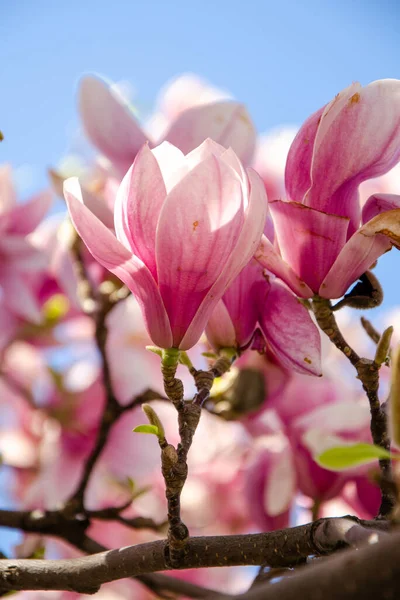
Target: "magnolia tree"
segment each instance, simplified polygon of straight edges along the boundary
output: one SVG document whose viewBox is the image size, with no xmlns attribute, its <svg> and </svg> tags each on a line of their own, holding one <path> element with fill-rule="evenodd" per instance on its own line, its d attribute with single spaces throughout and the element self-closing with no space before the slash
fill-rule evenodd
<svg viewBox="0 0 400 600">
<path fill-rule="evenodd" d="M 51 189 L 22 204 L 17 200 L 9 166 L 0 170 L 1 232 L 0 306 L 2 502 L 10 507 L 0 510 L 0 526 L 21 531 L 20 543 L 0 559 L 0 594 L 26 598 L 70 599 L 92 594 L 104 599 L 197 598 L 288 599 L 301 598 L 396 598 L 400 592 L 399 488 L 400 390 L 399 315 L 394 312 L 368 320 L 353 309 L 371 309 L 382 303 L 383 293 L 373 269 L 381 255 L 400 244 L 400 189 L 396 166 L 400 159 L 400 80 L 380 80 L 363 87 L 354 83 L 309 117 L 297 133 L 285 129 L 259 138 L 245 107 L 191 75 L 174 81 L 163 93 L 155 114 L 142 126 L 119 89 L 96 77 L 83 77 L 79 87 L 79 108 L 83 129 L 96 152 L 65 163 L 50 172 Z M 67 210 L 45 217 L 56 194 L 65 199 Z"/>
</svg>

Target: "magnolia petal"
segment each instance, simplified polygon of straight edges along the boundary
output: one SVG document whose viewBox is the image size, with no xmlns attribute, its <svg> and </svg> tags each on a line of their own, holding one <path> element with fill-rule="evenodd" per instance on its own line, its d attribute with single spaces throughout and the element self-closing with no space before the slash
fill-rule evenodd
<svg viewBox="0 0 400 600">
<path fill-rule="evenodd" d="M 81 82 L 79 92 L 79 107 L 84 128 L 90 140 L 117 168 L 121 174 L 125 174 L 139 150 L 147 140 L 145 135 L 130 110 L 127 101 L 108 84 L 100 78 L 86 75 Z"/>
<path fill-rule="evenodd" d="M 298 477 L 298 485 L 301 492 L 314 500 L 318 499 L 322 502 L 326 502 L 339 494 L 346 480 L 344 475 L 332 472 L 320 467 L 304 444 L 301 436 L 292 431 L 291 434 L 291 441 L 296 470 Z"/>
<path fill-rule="evenodd" d="M 334 215 L 321 212 L 298 203 L 277 200 L 269 203 L 270 208 L 275 227 L 275 231 L 281 251 L 282 257 L 299 276 L 313 291 L 317 292 L 324 278 L 346 242 L 347 231 L 349 223 L 348 219 Z"/>
<path fill-rule="evenodd" d="M 255 148 L 256 132 L 253 124 L 244 106 L 236 102 L 226 101 L 193 107 L 180 113 L 172 124 L 164 138 L 182 150 L 185 155 L 201 144 L 206 138 L 210 138 L 226 148 L 231 147 L 242 162 L 246 164 L 250 162 Z"/>
<path fill-rule="evenodd" d="M 309 450 L 315 455 L 322 453 L 329 445 L 324 444 L 323 437 L 330 433 L 338 434 L 351 433 L 356 434 L 363 430 L 367 430 L 369 425 L 370 417 L 369 407 L 364 403 L 337 400 L 327 406 L 321 405 L 299 417 L 295 422 L 295 426 L 305 432 L 311 430 L 315 430 L 322 433 L 322 437 L 318 438 L 311 436 L 306 437 L 305 442 Z"/>
<path fill-rule="evenodd" d="M 357 188 L 362 181 L 384 174 L 396 164 L 400 157 L 400 81 L 388 79 L 376 81 L 362 88 L 359 84 L 354 84 L 339 94 L 325 109 L 315 140 L 311 171 L 312 186 L 304 199 L 305 204 L 322 211 L 350 217 L 353 228 L 357 228 L 359 215 Z"/>
<path fill-rule="evenodd" d="M 213 86 L 198 76 L 191 73 L 185 73 L 169 81 L 161 91 L 158 99 L 158 103 L 162 111 L 169 119 L 173 119 L 179 114 L 187 109 L 200 104 L 204 104 L 221 100 L 229 99 L 229 95 L 225 92 Z"/>
<path fill-rule="evenodd" d="M 10 340 L 12 340 L 18 328 L 19 323 L 15 315 L 13 315 L 9 309 L 2 303 L 0 303 L 0 351 L 4 351 L 3 350 Z"/>
<path fill-rule="evenodd" d="M 148 146 L 144 145 L 137 155 L 134 163 L 127 173 L 122 181 L 118 191 L 115 206 L 115 229 L 117 238 L 138 257 L 142 260 L 157 282 L 157 273 L 155 251 L 156 231 L 160 212 L 166 196 L 166 191 L 163 179 L 157 160 Z"/>
<path fill-rule="evenodd" d="M 186 175 L 168 194 L 161 211 L 157 231 L 156 250 L 159 287 L 170 321 L 174 339 L 174 346 L 179 346 L 199 306 L 215 282 L 220 276 L 236 245 L 244 219 L 243 201 L 240 181 L 230 168 L 211 155 Z M 203 329 L 197 332 L 197 340 L 201 334 L 206 323 L 203 323 Z"/>
<path fill-rule="evenodd" d="M 8 221 L 7 234 L 26 235 L 32 232 L 40 223 L 50 208 L 52 200 L 52 196 L 50 192 L 43 192 L 33 197 L 29 202 L 28 202 L 15 205 L 7 216 Z"/>
<path fill-rule="evenodd" d="M 361 275 L 367 271 L 376 260 L 393 246 L 400 248 L 400 208 L 379 214 L 364 225 L 353 235 L 343 248 L 323 282 L 318 293 L 323 297 L 331 299 L 342 297 L 350 285 L 356 281 Z"/>
<path fill-rule="evenodd" d="M 11 209 L 16 205 L 17 201 L 15 190 L 13 183 L 12 176 L 12 170 L 10 165 L 6 164 L 0 166 L 0 214 L 2 215 Z"/>
<path fill-rule="evenodd" d="M 172 335 L 167 315 L 155 281 L 150 272 L 140 259 L 134 255 L 118 241 L 112 232 L 99 220 L 89 210 L 83 203 L 79 184 L 77 178 L 69 178 L 64 184 L 64 192 L 72 220 L 76 229 L 91 253 L 97 261 L 123 281 L 136 296 L 141 308 L 149 334 L 155 344 L 163 348 L 169 348 L 172 344 Z"/>
<path fill-rule="evenodd" d="M 287 527 L 289 522 L 290 507 L 294 498 L 296 486 L 296 474 L 289 441 L 284 432 L 285 428 L 275 411 L 268 411 L 263 412 L 263 420 L 268 422 L 267 434 L 258 436 L 254 441 L 250 455 L 250 459 L 247 463 L 244 473 L 245 480 L 244 491 L 245 498 L 252 512 L 252 517 L 257 525 L 265 531 L 280 528 Z M 270 429 L 269 425 L 272 421 L 276 421 Z M 283 467 L 281 474 L 279 469 Z"/>
<path fill-rule="evenodd" d="M 183 153 L 179 149 L 168 142 L 163 142 L 151 150 L 156 159 L 163 178 L 167 194 L 188 172 L 189 169 L 186 163 L 186 158 Z"/>
<path fill-rule="evenodd" d="M 313 296 L 313 292 L 307 284 L 301 280 L 295 272 L 282 258 L 274 246 L 264 234 L 254 256 L 254 257 L 262 266 L 281 279 L 300 297 L 305 298 L 309 298 Z"/>
<path fill-rule="evenodd" d="M 321 344 L 320 335 L 307 310 L 303 305 L 284 285 L 277 281 L 272 281 L 270 291 L 265 300 L 261 300 L 259 319 L 260 326 L 269 345 L 280 361 L 283 366 L 301 373 L 311 375 L 321 375 Z"/>
<path fill-rule="evenodd" d="M 109 205 L 107 205 L 106 200 L 98 196 L 90 191 L 87 187 L 81 186 L 82 196 L 82 200 L 84 204 L 104 225 L 110 229 L 114 229 L 114 217 L 113 212 Z"/>
<path fill-rule="evenodd" d="M 312 157 L 315 139 L 322 114 L 326 107 L 322 107 L 308 118 L 304 123 L 296 135 L 291 145 L 287 158 L 285 170 L 285 186 L 290 199 L 297 202 L 302 202 L 305 195 L 311 185 L 311 169 Z"/>
<path fill-rule="evenodd" d="M 35 294 L 32 290 L 29 282 L 27 282 L 23 274 L 16 271 L 7 270 L 7 274 L 3 275 L 1 283 L 3 301 L 9 310 L 21 318 L 33 323 L 38 324 L 42 321 L 42 316 L 39 304 Z"/>
<path fill-rule="evenodd" d="M 256 260 L 251 260 L 233 281 L 223 296 L 223 302 L 227 309 L 236 332 L 237 345 L 241 347 L 245 346 L 250 340 L 257 325 L 259 305 L 258 299 L 263 293 L 264 297 L 269 291 L 270 283 L 264 276 L 264 269 Z"/>
<path fill-rule="evenodd" d="M 8 266 L 17 270 L 30 273 L 44 270 L 49 264 L 50 258 L 46 252 L 43 252 L 42 248 L 36 247 L 29 239 L 18 236 L 14 236 L 8 237 L 4 236 L 0 241 L 0 251 L 4 260 Z"/>
<path fill-rule="evenodd" d="M 362 213 L 362 223 L 365 224 L 366 223 L 376 216 L 381 213 L 400 208 L 400 195 L 389 194 L 385 194 L 375 194 L 369 197 L 363 208 Z"/>
<path fill-rule="evenodd" d="M 194 317 L 181 343 L 181 348 L 185 349 L 194 344 L 205 327 L 210 314 L 219 300 L 232 282 L 252 257 L 259 244 L 265 223 L 267 208 L 267 199 L 265 190 L 262 180 L 254 170 L 247 169 L 250 193 L 245 214 L 245 220 L 234 248 L 229 257 L 220 276 L 205 296 Z"/>
<path fill-rule="evenodd" d="M 247 175 L 246 170 L 243 165 L 239 160 L 237 156 L 234 152 L 231 147 L 226 150 L 220 155 L 220 159 L 232 168 L 239 176 L 242 182 L 243 192 L 247 198 L 249 194 L 250 190 L 249 183 L 249 179 Z M 266 199 L 268 202 L 268 198 L 266 195 Z"/>
<path fill-rule="evenodd" d="M 279 452 L 275 452 L 271 461 L 270 471 L 266 479 L 266 484 L 264 490 L 264 506 L 266 514 L 272 517 L 276 517 L 281 514 L 290 509 L 292 503 L 296 493 L 296 486 L 297 480 L 295 468 L 293 462 L 293 454 L 288 440 L 285 440 L 286 443 L 282 445 Z"/>
<path fill-rule="evenodd" d="M 234 348 L 237 346 L 235 329 L 231 318 L 223 300 L 220 300 L 215 307 L 207 324 L 205 331 L 208 341 L 215 350 L 219 350 L 221 348 Z"/>
<path fill-rule="evenodd" d="M 131 294 L 127 299 L 117 304 L 110 312 L 107 318 L 107 326 L 108 332 L 106 349 L 114 391 L 119 401 L 124 404 L 134 397 L 144 392 L 151 381 L 152 390 L 163 390 L 162 377 L 160 369 L 159 358 L 152 353 L 145 350 L 145 346 L 152 342 L 145 331 L 141 311 L 135 297 Z"/>
<path fill-rule="evenodd" d="M 206 138 L 200 145 L 195 148 L 185 156 L 185 162 L 188 166 L 189 170 L 193 168 L 207 158 L 211 154 L 217 157 L 219 157 L 226 152 L 225 148 L 210 138 Z"/>
</svg>

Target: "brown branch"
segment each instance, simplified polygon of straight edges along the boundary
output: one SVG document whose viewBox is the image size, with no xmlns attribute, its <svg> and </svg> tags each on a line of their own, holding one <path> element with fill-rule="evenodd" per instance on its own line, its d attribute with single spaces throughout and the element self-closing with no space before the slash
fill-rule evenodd
<svg viewBox="0 0 400 600">
<path fill-rule="evenodd" d="M 75 273 L 77 280 L 77 291 L 83 312 L 89 315 L 93 313 L 96 308 L 98 300 L 98 295 L 91 280 L 85 263 L 83 251 L 84 245 L 77 233 L 74 233 L 71 247 L 71 251 L 74 258 L 75 259 L 73 264 Z"/>
<path fill-rule="evenodd" d="M 361 357 L 352 349 L 343 336 L 338 327 L 330 301 L 314 295 L 312 306 L 318 325 L 330 339 L 335 346 L 347 357 L 356 370 L 358 378 L 361 382 L 370 404 L 371 421 L 370 425 L 373 444 L 390 451 L 390 441 L 388 433 L 386 414 L 380 403 L 378 395 L 379 381 L 379 370 L 381 365 L 374 361 Z M 391 461 L 387 459 L 380 459 L 379 464 L 382 476 L 380 481 L 381 493 L 381 503 L 379 515 L 385 517 L 391 512 L 395 504 L 396 499 L 390 484 L 392 480 Z"/>
<path fill-rule="evenodd" d="M 185 595 L 192 598 L 197 598 L 206 600 L 215 596 L 217 591 L 194 584 L 190 582 L 161 574 L 154 573 L 152 574 L 147 574 L 135 577 L 134 579 L 142 583 L 156 594 L 162 597 L 169 597 L 165 594 L 176 594 Z M 86 537 L 84 544 L 80 549 L 89 554 L 93 554 L 109 550 L 91 538 Z M 219 594 L 222 600 L 226 594 Z"/>
<path fill-rule="evenodd" d="M 107 317 L 111 309 L 121 300 L 126 298 L 129 291 L 125 288 L 116 289 L 112 282 L 105 282 L 101 285 L 99 290 L 95 289 L 88 274 L 82 252 L 82 240 L 77 236 L 71 248 L 76 259 L 74 264 L 79 284 L 79 293 L 84 311 L 95 320 L 95 340 L 101 358 L 102 374 L 106 400 L 101 420 L 94 445 L 91 452 L 85 462 L 82 475 L 75 491 L 67 502 L 65 509 L 70 514 L 84 513 L 84 495 L 94 468 L 107 442 L 111 430 L 121 415 L 142 403 L 160 397 L 154 391 L 148 390 L 143 394 L 135 398 L 126 406 L 120 405 L 114 393 L 110 369 L 106 349 L 106 345 L 108 332 L 107 327 Z"/>
<path fill-rule="evenodd" d="M 62 511 L 14 511 L 0 510 L 0 526 L 19 529 L 25 532 L 51 536 L 68 542 L 76 548 L 87 554 L 92 554 L 109 551 L 106 547 L 89 537 L 85 533 L 90 523 L 88 519 L 66 519 Z M 160 596 L 168 592 L 185 594 L 194 598 L 208 598 L 216 594 L 215 590 L 205 588 L 167 576 L 159 574 L 147 574 L 135 578 Z M 4 556 L 0 556 L 0 558 L 7 558 Z"/>
<path fill-rule="evenodd" d="M 107 368 L 104 371 L 104 377 L 108 382 L 105 389 L 108 389 L 106 403 L 101 420 L 95 443 L 93 448 L 85 463 L 83 472 L 79 483 L 71 498 L 67 501 L 65 510 L 70 514 L 85 513 L 84 502 L 84 496 L 90 477 L 97 462 L 107 442 L 112 429 L 122 415 L 128 411 L 150 401 L 163 399 L 159 393 L 149 389 L 144 392 L 125 405 L 120 405 L 113 394 L 107 360 L 104 347 L 103 358 L 103 364 L 107 364 Z"/>
<path fill-rule="evenodd" d="M 110 300 L 110 290 L 108 294 L 102 293 L 94 287 L 87 270 L 82 250 L 82 240 L 76 235 L 71 248 L 73 256 L 75 257 L 74 266 L 78 281 L 78 292 L 84 312 L 93 318 L 95 323 L 95 341 L 100 354 L 105 392 L 106 401 L 94 446 L 85 462 L 82 475 L 75 491 L 66 503 L 65 510 L 72 514 L 84 511 L 84 496 L 93 470 L 107 442 L 111 428 L 117 420 L 121 413 L 121 408 L 114 394 L 112 387 L 111 375 L 106 352 L 107 331 L 106 320 L 108 314 L 114 305 Z"/>
<path fill-rule="evenodd" d="M 361 359 L 358 355 L 349 345 L 344 338 L 339 329 L 334 315 L 332 309 L 331 302 L 318 296 L 314 296 L 312 303 L 312 307 L 318 324 L 321 330 L 328 336 L 331 341 L 349 360 L 356 369 L 357 365 Z"/>
<path fill-rule="evenodd" d="M 134 397 L 131 401 L 124 405 L 123 406 L 124 413 L 125 412 L 142 405 L 154 401 L 168 401 L 168 399 L 160 393 L 149 388 L 139 395 Z"/>
<path fill-rule="evenodd" d="M 300 599 L 315 600 L 320 600 L 324 598 L 331 600 L 364 600 L 368 598 L 397 599 L 400 594 L 400 533 L 396 532 L 377 543 L 373 543 L 357 551 L 349 550 L 302 568 L 295 573 L 272 585 L 261 584 L 240 595 L 230 596 L 231 600 L 296 600 Z M 214 600 L 222 600 L 222 596 L 215 596 Z"/>
<path fill-rule="evenodd" d="M 192 402 L 184 402 L 184 390 L 182 382 L 175 377 L 177 365 L 177 351 L 171 351 L 163 357 L 161 369 L 163 376 L 165 392 L 174 405 L 178 413 L 178 420 L 180 440 L 177 448 L 167 443 L 164 437 L 159 439 L 161 451 L 161 465 L 166 489 L 165 493 L 168 505 L 168 543 L 165 550 L 169 566 L 176 568 L 180 566 L 183 560 L 189 538 L 189 532 L 187 526 L 182 522 L 180 511 L 180 501 L 182 490 L 187 478 L 188 471 L 187 458 L 200 418 L 202 406 L 209 396 L 214 379 L 229 370 L 232 361 L 224 357 L 217 359 L 213 366 L 207 371 L 196 370 L 191 366 L 189 370 L 194 378 L 197 392 Z"/>
<path fill-rule="evenodd" d="M 192 538 L 188 541 L 179 569 L 191 568 L 266 564 L 272 567 L 283 567 L 292 566 L 304 561 L 308 555 L 325 555 L 352 544 L 360 546 L 359 538 L 355 542 L 350 540 L 353 529 L 366 528 L 368 533 L 365 537 L 372 541 L 382 541 L 388 526 L 387 522 L 364 522 L 352 517 L 323 519 L 307 525 L 269 533 Z M 167 540 L 152 542 L 105 552 L 76 559 L 48 560 L 0 560 L 0 591 L 15 590 L 54 589 L 72 591 L 83 593 L 95 593 L 103 583 L 127 577 L 134 577 L 171 569 L 166 554 Z"/>
<path fill-rule="evenodd" d="M 32 533 L 57 537 L 65 540 L 75 546 L 79 546 L 85 537 L 85 533 L 90 524 L 89 519 L 81 514 L 79 519 L 75 516 L 68 518 L 64 511 L 60 510 L 48 511 L 35 510 L 31 511 L 5 510 L 0 510 L 0 527 L 6 527 L 20 530 L 28 533 Z"/>
<path fill-rule="evenodd" d="M 119 522 L 133 529 L 149 529 L 156 532 L 162 531 L 165 527 L 166 523 L 156 523 L 152 518 L 138 516 L 136 517 L 124 517 L 121 513 L 129 507 L 132 503 L 132 498 L 129 502 L 121 507 L 113 507 L 97 510 L 85 510 L 86 516 L 90 519 L 95 519 Z"/>
</svg>

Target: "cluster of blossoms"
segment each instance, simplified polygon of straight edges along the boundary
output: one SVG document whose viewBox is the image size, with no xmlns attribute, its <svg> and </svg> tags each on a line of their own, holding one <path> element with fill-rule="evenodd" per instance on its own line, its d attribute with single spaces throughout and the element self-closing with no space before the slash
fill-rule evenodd
<svg viewBox="0 0 400 600">
<path fill-rule="evenodd" d="M 381 255 L 400 244 L 400 199 L 393 174 L 400 159 L 400 80 L 380 80 L 363 87 L 354 83 L 306 120 L 295 136 L 286 157 L 276 136 L 263 145 L 244 106 L 193 77 L 182 77 L 165 90 L 157 112 L 143 129 L 121 92 L 97 77 L 84 77 L 79 88 L 79 106 L 84 132 L 100 155 L 76 177 L 67 178 L 61 169 L 52 173 L 53 193 L 63 193 L 70 213 L 44 218 L 50 207 L 51 193 L 42 193 L 23 204 L 17 202 L 8 166 L 0 169 L 0 217 L 1 237 L 0 301 L 1 403 L 7 416 L 0 431 L 3 476 L 9 481 L 10 502 L 25 510 L 54 510 L 73 496 L 97 438 L 108 391 L 103 382 L 105 359 L 114 394 L 121 406 L 132 405 L 115 424 L 88 484 L 85 507 L 94 511 L 125 504 L 124 521 L 93 521 L 89 532 L 100 544 L 117 547 L 164 536 L 165 496 L 158 448 L 152 437 L 131 433 L 143 419 L 142 410 L 131 401 L 150 389 L 160 398 L 164 395 L 159 356 L 145 349 L 151 344 L 166 352 L 174 348 L 200 368 L 207 361 L 203 354 L 229 351 L 239 357 L 228 374 L 215 384 L 189 454 L 189 477 L 182 494 L 182 516 L 194 534 L 266 531 L 309 520 L 311 515 L 333 515 L 350 510 L 365 518 L 377 515 L 381 495 L 366 465 L 338 473 L 323 468 L 314 459 L 326 449 L 351 442 L 371 442 L 369 407 L 358 384 L 337 375 L 346 371 L 346 363 L 335 350 L 327 349 L 308 307 L 310 298 L 339 299 L 370 269 Z M 105 598 L 150 598 L 149 593 L 132 580 L 106 587 Z M 175 409 L 168 402 L 159 401 L 154 404 L 170 442 L 178 443 Z M 207 583 L 239 589 L 247 577 L 240 571 L 227 582 L 225 570 L 206 574 Z M 104 297 L 119 299 L 109 306 L 104 325 L 107 335 L 102 343 L 96 332 L 96 304 Z M 26 534 L 18 552 L 25 557 L 44 542 L 40 537 Z M 178 368 L 188 399 L 195 391 L 189 374 L 182 364 Z M 48 555 L 75 555 L 62 544 L 46 541 Z M 148 519 L 148 528 L 138 529 L 127 526 L 138 517 Z M 201 583 L 204 572 L 186 572 L 185 577 Z M 64 591 L 55 597 L 66 599 L 80 595 Z"/>
</svg>

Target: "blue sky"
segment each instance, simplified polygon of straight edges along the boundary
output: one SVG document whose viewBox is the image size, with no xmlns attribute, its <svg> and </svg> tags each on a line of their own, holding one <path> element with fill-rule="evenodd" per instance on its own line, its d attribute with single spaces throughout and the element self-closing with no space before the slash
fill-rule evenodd
<svg viewBox="0 0 400 600">
<path fill-rule="evenodd" d="M 71 0 L 61 3 L 50 0 L 1 0 L 0 5 L 0 44 L 1 68 L 0 127 L 6 138 L 0 146 L 0 162 L 7 161 L 18 167 L 30 165 L 33 187 L 46 184 L 46 168 L 57 163 L 67 148 L 78 126 L 76 110 L 76 85 L 81 73 L 95 71 L 115 80 L 129 80 L 138 94 L 137 99 L 142 106 L 150 107 L 160 87 L 171 77 L 185 71 L 197 73 L 246 103 L 260 132 L 282 124 L 299 124 L 312 112 L 354 80 L 365 84 L 374 79 L 388 77 L 400 78 L 398 22 L 400 13 L 396 0 L 346 0 L 281 0 L 274 2 L 267 0 L 147 0 Z M 378 272 L 386 289 L 386 306 L 398 301 L 392 275 L 400 257 L 393 251 L 383 258 Z"/>
</svg>

